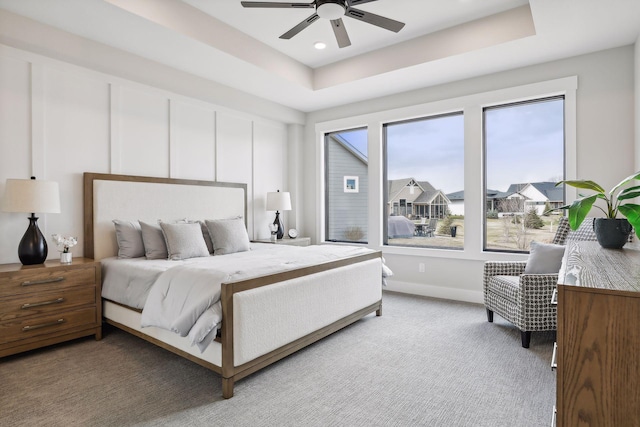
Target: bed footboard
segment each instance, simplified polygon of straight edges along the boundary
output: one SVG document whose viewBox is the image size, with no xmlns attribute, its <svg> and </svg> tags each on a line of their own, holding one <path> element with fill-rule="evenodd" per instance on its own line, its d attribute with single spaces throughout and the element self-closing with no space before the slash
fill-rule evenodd
<svg viewBox="0 0 640 427">
<path fill-rule="evenodd" d="M 373 252 L 349 258 L 267 276 L 222 285 L 222 377 L 223 398 L 233 397 L 233 388 L 236 381 L 323 338 L 373 312 L 381 316 L 381 252 Z"/>
</svg>

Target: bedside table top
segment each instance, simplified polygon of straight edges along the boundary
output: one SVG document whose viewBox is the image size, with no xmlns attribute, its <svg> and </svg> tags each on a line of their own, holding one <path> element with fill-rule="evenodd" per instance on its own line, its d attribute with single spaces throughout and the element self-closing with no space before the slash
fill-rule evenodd
<svg viewBox="0 0 640 427">
<path fill-rule="evenodd" d="M 56 267 L 77 267 L 83 265 L 96 263 L 94 259 L 79 257 L 74 257 L 71 263 L 67 264 L 63 264 L 57 259 L 53 259 L 47 260 L 44 264 L 24 265 L 20 263 L 0 264 L 0 273 L 5 272 L 13 272 L 27 270 L 40 269 Z"/>
<path fill-rule="evenodd" d="M 267 243 L 283 245 L 302 246 L 308 246 L 311 244 L 310 237 L 299 237 L 295 238 L 283 237 L 283 238 L 275 241 L 275 242 L 269 239 L 259 239 L 253 240 L 253 242 L 262 243 Z"/>
</svg>

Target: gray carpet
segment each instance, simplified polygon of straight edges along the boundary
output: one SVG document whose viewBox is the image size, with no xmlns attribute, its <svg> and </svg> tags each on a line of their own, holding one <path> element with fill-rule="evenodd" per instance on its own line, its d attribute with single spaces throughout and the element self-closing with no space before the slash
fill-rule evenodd
<svg viewBox="0 0 640 427">
<path fill-rule="evenodd" d="M 237 383 L 234 399 L 222 400 L 219 375 L 116 329 L 106 328 L 103 340 L 98 342 L 89 338 L 0 359 L 0 426 L 102 426 L 159 425 L 287 426 L 549 426 L 555 397 L 555 374 L 549 369 L 554 333 L 533 333 L 530 350 L 521 348 L 519 331 L 498 316 L 493 324 L 487 323 L 483 306 L 385 292 L 383 317 L 370 316 L 307 348 Z"/>
</svg>

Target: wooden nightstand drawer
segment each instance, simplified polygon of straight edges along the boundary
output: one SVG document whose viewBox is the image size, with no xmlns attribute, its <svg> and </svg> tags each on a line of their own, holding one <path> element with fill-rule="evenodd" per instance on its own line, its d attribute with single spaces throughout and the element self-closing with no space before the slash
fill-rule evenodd
<svg viewBox="0 0 640 427">
<path fill-rule="evenodd" d="M 20 320 L 4 322 L 0 323 L 0 344 L 3 344 L 41 335 L 46 335 L 76 328 L 80 329 L 85 326 L 91 326 L 96 324 L 96 307 L 91 307 L 78 310 L 51 314 L 43 316 L 25 318 Z"/>
<path fill-rule="evenodd" d="M 90 285 L 95 283 L 96 279 L 95 267 L 67 269 L 66 268 L 46 268 L 22 269 L 14 272 L 8 273 L 0 283 L 0 297 L 7 295 L 12 295 L 30 292 L 40 292 L 71 287 L 81 285 Z"/>
<path fill-rule="evenodd" d="M 69 264 L 62 264 L 56 260 L 50 260 L 41 265 L 0 264 L 0 357 L 6 356 L 93 334 L 98 341 L 102 336 L 101 273 L 100 263 L 90 259 L 79 257 Z"/>
<path fill-rule="evenodd" d="M 0 299 L 0 322 L 8 321 L 29 316 L 38 316 L 57 311 L 67 310 L 84 305 L 95 305 L 96 301 L 96 295 L 95 286 L 85 286 L 55 291 L 39 293 L 33 293 L 25 295 L 17 295 Z"/>
</svg>

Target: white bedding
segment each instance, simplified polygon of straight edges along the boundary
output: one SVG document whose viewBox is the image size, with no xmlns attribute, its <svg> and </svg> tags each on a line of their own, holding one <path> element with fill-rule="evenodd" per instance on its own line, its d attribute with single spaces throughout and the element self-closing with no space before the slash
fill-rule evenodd
<svg viewBox="0 0 640 427">
<path fill-rule="evenodd" d="M 143 309 L 142 326 L 155 326 L 174 331 L 183 336 L 188 336 L 192 345 L 196 344 L 202 352 L 214 338 L 221 319 L 219 300 L 221 283 L 247 279 L 371 252 L 368 248 L 349 246 L 321 246 L 295 247 L 280 245 L 252 243 L 251 251 L 226 255 L 195 258 L 181 261 L 103 258 L 103 298 L 135 308 Z"/>
</svg>

